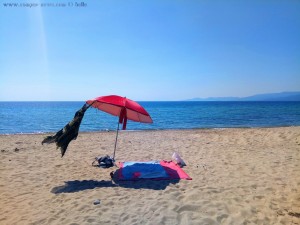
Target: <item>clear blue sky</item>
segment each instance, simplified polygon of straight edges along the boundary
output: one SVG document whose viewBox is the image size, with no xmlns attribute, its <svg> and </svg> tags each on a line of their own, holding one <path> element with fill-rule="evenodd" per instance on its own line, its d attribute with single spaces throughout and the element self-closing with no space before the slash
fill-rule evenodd
<svg viewBox="0 0 300 225">
<path fill-rule="evenodd" d="M 125 96 L 134 100 L 182 100 L 197 97 L 221 97 L 236 96 L 240 97 L 263 93 L 300 90 L 300 1 L 268 1 L 248 1 L 154 0 L 134 1 L 90 0 L 76 1 L 86 3 L 85 7 L 68 6 L 64 7 L 4 7 L 5 0 L 0 0 L 0 101 L 22 100 L 87 100 L 97 96 L 113 94 Z M 77 2 L 72 0 L 25 1 L 15 0 L 16 3 L 60 3 Z M 12 4 L 14 0 L 6 0 Z"/>
</svg>

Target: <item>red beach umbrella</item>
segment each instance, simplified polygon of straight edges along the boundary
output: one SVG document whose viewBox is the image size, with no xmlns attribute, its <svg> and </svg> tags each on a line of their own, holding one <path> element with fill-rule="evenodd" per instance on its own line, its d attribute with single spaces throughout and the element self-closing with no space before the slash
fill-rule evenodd
<svg viewBox="0 0 300 225">
<path fill-rule="evenodd" d="M 115 95 L 111 95 L 107 96 L 103 96 L 99 97 L 87 101 L 85 102 L 93 107 L 115 116 L 119 116 L 115 145 L 113 157 L 114 160 L 115 154 L 117 141 L 119 128 L 119 124 L 123 124 L 122 130 L 126 130 L 127 121 L 128 119 L 136 122 L 147 123 L 153 123 L 153 122 L 148 112 L 140 105 L 136 102 L 125 97 L 123 97 Z"/>
</svg>

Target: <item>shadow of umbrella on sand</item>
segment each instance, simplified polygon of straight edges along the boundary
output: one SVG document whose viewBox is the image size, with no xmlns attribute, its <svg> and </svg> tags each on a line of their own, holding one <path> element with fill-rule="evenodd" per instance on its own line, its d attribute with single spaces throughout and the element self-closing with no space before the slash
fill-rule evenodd
<svg viewBox="0 0 300 225">
<path fill-rule="evenodd" d="M 97 97 L 97 98 L 86 101 L 87 104 L 93 107 L 117 117 L 119 117 L 115 142 L 114 151 L 112 159 L 114 160 L 115 159 L 115 155 L 117 143 L 119 127 L 119 124 L 123 124 L 122 130 L 126 130 L 127 120 L 131 120 L 136 122 L 147 123 L 153 123 L 153 122 L 148 112 L 140 105 L 136 102 L 125 97 L 123 97 L 115 95 L 108 95 L 110 96 L 105 96 Z"/>
</svg>

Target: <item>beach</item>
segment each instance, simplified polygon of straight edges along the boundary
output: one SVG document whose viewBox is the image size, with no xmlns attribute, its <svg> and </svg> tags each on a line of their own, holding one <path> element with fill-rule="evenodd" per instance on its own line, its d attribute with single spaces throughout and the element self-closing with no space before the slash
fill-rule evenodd
<svg viewBox="0 0 300 225">
<path fill-rule="evenodd" d="M 116 162 L 133 161 L 171 160 L 173 152 L 178 152 L 188 166 L 182 168 L 193 180 L 148 180 L 119 182 L 111 179 L 110 173 L 116 170 L 116 167 L 106 169 L 92 166 L 92 162 L 96 156 L 112 155 L 116 132 L 79 133 L 78 139 L 71 142 L 64 157 L 61 159 L 61 154 L 54 144 L 41 144 L 45 134 L 0 135 L 0 221 L 0 225 L 35 224 L 79 224 L 182 224 L 300 224 L 300 126 L 294 127 L 260 128 L 197 129 L 189 130 L 133 131 L 123 131 L 119 133 L 116 155 Z M 94 204 L 94 200 L 100 200 L 100 204 Z"/>
</svg>

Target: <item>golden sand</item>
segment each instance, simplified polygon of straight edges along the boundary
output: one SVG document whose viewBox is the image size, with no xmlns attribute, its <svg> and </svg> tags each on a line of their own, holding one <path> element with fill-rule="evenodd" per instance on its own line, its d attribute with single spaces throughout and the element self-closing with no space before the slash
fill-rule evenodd
<svg viewBox="0 0 300 225">
<path fill-rule="evenodd" d="M 46 135 L 0 135 L 0 225 L 37 224 L 80 224 L 156 224 L 275 224 L 300 224 L 300 127 L 285 127 L 283 128 L 220 129 L 183 130 L 179 131 L 131 131 L 120 132 L 116 157 L 116 161 L 163 160 L 170 160 L 174 151 L 178 151 L 187 165 L 183 169 L 193 180 L 111 182 L 110 172 L 115 171 L 117 167 L 106 169 L 90 166 L 95 157 L 113 153 L 115 132 L 88 133 L 80 133 L 77 140 L 71 142 L 65 156 L 61 159 L 60 150 L 56 150 L 55 144 L 41 145 L 41 142 Z M 100 199 L 100 204 L 94 205 L 96 199 Z"/>
</svg>

